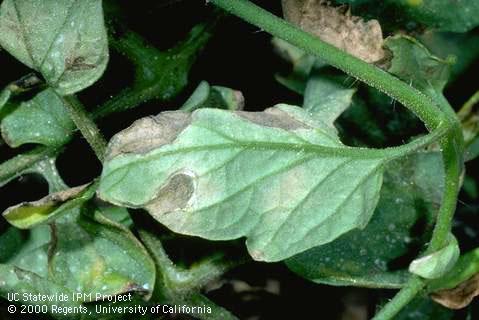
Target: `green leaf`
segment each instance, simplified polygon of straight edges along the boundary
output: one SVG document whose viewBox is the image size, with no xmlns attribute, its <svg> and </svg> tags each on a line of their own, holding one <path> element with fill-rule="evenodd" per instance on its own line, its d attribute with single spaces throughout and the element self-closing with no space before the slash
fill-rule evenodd
<svg viewBox="0 0 479 320">
<path fill-rule="evenodd" d="M 11 107 L 12 111 L 4 117 L 1 123 L 1 127 L 2 135 L 6 143 L 12 147 L 16 147 L 28 143 L 36 143 L 48 146 L 59 146 L 64 144 L 69 140 L 71 133 L 75 127 L 71 120 L 62 100 L 55 93 L 52 89 L 46 89 L 38 94 L 32 99 Z"/>
<path fill-rule="evenodd" d="M 56 166 L 56 158 L 52 157 L 48 157 L 43 160 L 37 162 L 27 169 L 20 173 L 23 175 L 30 173 L 36 173 L 41 175 L 45 179 L 48 184 L 49 188 L 49 194 L 56 192 L 68 189 L 69 188 L 65 183 L 61 177 Z"/>
<path fill-rule="evenodd" d="M 37 201 L 31 202 L 25 202 L 7 209 L 2 214 L 7 221 L 14 226 L 20 229 L 29 229 L 37 225 L 47 223 L 51 221 L 67 211 L 85 202 L 93 197 L 96 189 L 95 185 L 88 187 L 88 185 L 84 185 L 78 187 L 53 193 Z"/>
<path fill-rule="evenodd" d="M 202 81 L 180 109 L 184 111 L 194 111 L 194 110 L 207 107 L 230 110 L 242 110 L 244 105 L 244 98 L 241 92 L 229 88 L 218 86 L 210 86 L 206 81 Z"/>
<path fill-rule="evenodd" d="M 479 157 L 479 136 L 472 140 L 471 142 L 467 147 L 465 153 L 465 157 L 466 161 L 470 161 L 478 157 Z"/>
<path fill-rule="evenodd" d="M 217 240 L 233 239 L 246 236 L 249 251 L 255 260 L 278 261 L 317 245 L 328 243 L 349 230 L 364 227 L 371 216 L 378 200 L 384 163 L 393 157 L 391 151 L 359 149 L 344 146 L 336 136 L 335 129 L 310 116 L 304 109 L 286 105 L 280 105 L 260 113 L 232 112 L 215 109 L 199 109 L 191 114 L 182 112 L 165 112 L 154 118 L 144 118 L 116 136 L 110 141 L 98 192 L 101 198 L 114 204 L 130 207 L 147 209 L 155 218 L 175 232 Z"/>
<path fill-rule="evenodd" d="M 51 240 L 49 226 L 39 226 L 29 231 L 27 236 L 12 227 L 5 233 L 0 236 L 0 247 L 2 251 L 14 237 L 17 247 L 7 253 L 0 255 L 0 296 L 6 299 L 9 293 L 19 293 L 20 303 L 27 305 L 47 305 L 50 309 L 53 305 L 57 305 L 61 307 L 79 307 L 82 302 L 71 300 L 73 291 L 48 279 L 48 247 Z M 66 301 L 34 301 L 31 299 L 24 299 L 23 293 L 42 294 L 51 296 L 56 295 L 67 294 L 70 298 Z M 66 315 L 60 314 L 55 314 L 54 319 L 79 319 L 80 315 L 70 314 Z"/>
<path fill-rule="evenodd" d="M 418 38 L 431 52 L 433 54 L 441 58 L 446 59 L 449 57 L 455 57 L 455 61 L 451 68 L 451 80 L 458 79 L 471 65 L 475 61 L 479 54 L 479 35 L 473 32 L 464 34 L 457 33 L 428 31 L 418 36 Z"/>
<path fill-rule="evenodd" d="M 412 273 L 427 279 L 436 279 L 441 277 L 453 268 L 459 257 L 460 252 L 457 240 L 452 234 L 450 234 L 448 244 L 443 248 L 437 251 L 422 257 L 418 258 L 411 262 L 408 270 Z"/>
<path fill-rule="evenodd" d="M 52 148 L 42 147 L 37 147 L 31 151 L 20 154 L 4 162 L 0 166 L 0 188 L 16 178 L 17 178 L 26 173 L 38 173 L 45 177 L 49 184 L 49 188 L 53 192 L 58 190 L 57 187 L 61 185 L 63 181 L 60 182 L 61 178 L 56 176 L 58 173 L 56 168 L 49 168 L 54 166 L 54 162 L 55 158 L 58 153 L 58 150 Z M 47 164 L 43 161 L 48 161 L 51 162 Z M 64 189 L 63 187 L 59 189 Z"/>
<path fill-rule="evenodd" d="M 386 168 L 378 205 L 370 222 L 363 230 L 355 230 L 347 233 L 331 243 L 311 249 L 287 260 L 286 264 L 291 270 L 312 281 L 325 284 L 387 288 L 400 287 L 409 278 L 404 265 L 401 270 L 396 261 L 402 257 L 416 254 L 412 251 L 423 241 L 427 241 L 429 232 L 437 209 L 441 201 L 444 176 L 440 153 L 418 153 L 390 163 Z M 421 234 L 412 233 L 418 226 L 419 220 L 426 224 L 421 229 Z"/>
<path fill-rule="evenodd" d="M 6 88 L 1 91 L 0 92 L 0 111 L 2 110 L 3 106 L 7 103 L 10 98 L 11 94 L 11 91 L 7 88 Z"/>
<path fill-rule="evenodd" d="M 0 243 L 3 245 L 0 249 L 0 264 L 7 260 L 16 253 L 19 247 L 23 244 L 24 240 L 22 236 L 22 231 L 18 229 L 13 227 L 9 227 L 6 231 L 0 234 Z"/>
<path fill-rule="evenodd" d="M 452 2 L 448 0 L 388 0 L 388 2 L 398 7 L 406 17 L 410 18 L 420 23 L 441 31 L 466 32 L 479 25 L 479 5 L 478 1 L 458 0 Z"/>
<path fill-rule="evenodd" d="M 388 71 L 418 89 L 426 92 L 431 89 L 442 92 L 449 78 L 450 67 L 451 63 L 431 55 L 427 48 L 420 44 L 416 39 L 402 35 L 386 38 L 385 45 L 393 54 Z"/>
<path fill-rule="evenodd" d="M 51 240 L 51 236 L 49 226 L 43 225 L 31 229 L 28 233 L 24 231 L 19 235 L 18 246 L 0 261 L 2 263 L 12 265 L 23 270 L 34 273 L 42 277 L 46 277 L 48 274 L 48 248 Z M 8 241 L 9 239 L 2 236 L 1 240 Z M 1 243 L 2 247 L 6 245 L 6 243 Z M 13 232 L 9 230 L 10 233 Z"/>
<path fill-rule="evenodd" d="M 479 4 L 477 1 L 463 0 L 456 0 L 452 2 L 449 0 L 387 0 L 379 2 L 374 0 L 336 0 L 337 3 L 347 3 L 352 5 L 352 11 L 356 14 L 361 14 L 378 18 L 382 23 L 392 25 L 395 29 L 414 28 L 425 26 L 442 31 L 461 32 L 466 32 L 472 29 L 479 24 Z"/>
<path fill-rule="evenodd" d="M 156 273 L 154 264 L 142 245 L 127 228 L 103 215 L 103 210 L 108 210 L 107 207 L 100 208 L 89 206 L 77 205 L 48 225 L 37 226 L 28 231 L 28 236 L 22 236 L 10 231 L 0 237 L 0 248 L 5 248 L 12 239 L 16 239 L 17 247 L 1 255 L 0 266 L 0 295 L 5 296 L 10 292 L 28 292 L 50 295 L 56 292 L 69 295 L 68 301 L 62 302 L 55 301 L 57 305 L 64 306 L 74 305 L 79 306 L 83 302 L 94 301 L 98 299 L 96 294 L 115 295 L 127 292 L 137 292 L 148 300 L 153 289 Z M 78 301 L 72 301 L 73 293 L 83 293 L 88 294 Z M 33 303 L 30 301 L 21 301 L 25 304 Z M 72 319 L 71 314 L 64 318 Z"/>
<path fill-rule="evenodd" d="M 314 117 L 332 126 L 336 119 L 351 105 L 353 96 L 356 91 L 356 89 L 345 88 L 343 84 L 337 81 L 333 77 L 317 72 L 312 74 L 307 83 L 304 96 L 303 108 L 312 113 Z"/>
<path fill-rule="evenodd" d="M 321 65 L 314 56 L 308 54 L 294 46 L 283 40 L 276 37 L 272 39 L 272 43 L 276 51 L 282 58 L 291 63 L 293 67 L 291 72 L 287 75 L 275 74 L 275 79 L 287 88 L 299 94 L 303 94 L 306 88 L 305 85 L 310 73 L 315 65 Z"/>
<path fill-rule="evenodd" d="M 127 209 L 122 207 L 113 206 L 109 204 L 100 205 L 99 203 L 99 208 L 102 213 L 102 215 L 106 217 L 107 219 L 119 224 L 127 228 L 129 228 L 133 227 L 133 222 Z"/>
<path fill-rule="evenodd" d="M 136 33 L 128 30 L 124 32 L 125 25 L 121 25 L 120 30 L 121 38 L 111 37 L 110 41 L 113 48 L 129 58 L 135 66 L 135 77 L 132 86 L 124 89 L 113 99 L 108 100 L 103 106 L 93 112 L 94 118 L 100 118 L 115 112 L 120 112 L 133 108 L 146 101 L 154 99 L 170 100 L 176 96 L 184 89 L 188 82 L 188 78 L 191 68 L 195 62 L 199 53 L 206 44 L 212 35 L 213 24 L 199 24 L 193 27 L 185 39 L 170 49 L 162 51 L 152 46 Z"/>
<path fill-rule="evenodd" d="M 39 1 L 17 0 L 4 0 L 0 8 L 0 45 L 16 58 L 26 65 L 41 73 L 49 85 L 61 94 L 66 95 L 80 91 L 94 83 L 103 74 L 108 61 L 108 47 L 107 36 L 103 16 L 102 2 L 98 0 L 51 0 Z"/>
<path fill-rule="evenodd" d="M 79 206 L 55 221 L 55 225 L 51 256 L 49 263 L 49 278 L 71 290 L 89 293 L 100 293 L 104 295 L 114 295 L 134 291 L 144 294 L 148 299 L 151 294 L 155 280 L 155 266 L 145 249 L 141 244 L 127 228 L 109 219 L 98 209 L 86 210 L 81 214 Z M 90 301 L 95 301 L 97 297 L 93 295 Z"/>
<path fill-rule="evenodd" d="M 54 306 L 59 310 L 62 308 L 73 310 L 73 308 L 83 308 L 87 313 L 87 308 L 81 305 L 81 301 L 73 301 L 73 292 L 62 286 L 48 280 L 36 274 L 11 265 L 6 265 L 0 264 L 0 277 L 2 280 L 0 283 L 0 295 L 6 299 L 9 293 L 19 293 L 19 303 L 26 305 L 48 306 L 48 310 L 52 310 Z M 34 301 L 31 299 L 25 299 L 23 293 L 35 295 L 45 295 L 51 297 L 65 295 L 69 298 L 64 301 Z M 81 319 L 82 313 L 56 313 L 52 316 L 56 319 L 63 319 L 70 320 Z"/>
</svg>

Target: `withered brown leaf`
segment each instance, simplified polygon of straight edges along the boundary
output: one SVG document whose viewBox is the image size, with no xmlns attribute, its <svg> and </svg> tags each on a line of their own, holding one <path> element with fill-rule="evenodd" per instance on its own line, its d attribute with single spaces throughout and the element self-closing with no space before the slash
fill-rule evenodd
<svg viewBox="0 0 479 320">
<path fill-rule="evenodd" d="M 283 11 L 285 19 L 298 26 L 302 29 L 315 35 L 324 41 L 347 52 L 352 55 L 369 63 L 376 62 L 384 58 L 385 54 L 383 47 L 383 38 L 381 26 L 377 20 L 364 21 L 361 17 L 353 16 L 350 11 L 346 6 L 334 7 L 324 0 L 282 0 Z"/>
<path fill-rule="evenodd" d="M 432 294 L 431 298 L 438 303 L 448 308 L 453 309 L 460 309 L 465 307 L 470 304 L 475 296 L 479 295 L 479 272 L 473 276 L 452 289 L 448 289 L 442 290 Z"/>
</svg>

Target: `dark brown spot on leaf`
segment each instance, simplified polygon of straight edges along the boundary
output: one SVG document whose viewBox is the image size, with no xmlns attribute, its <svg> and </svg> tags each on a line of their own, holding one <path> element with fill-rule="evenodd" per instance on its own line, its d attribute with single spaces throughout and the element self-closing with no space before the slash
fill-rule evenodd
<svg viewBox="0 0 479 320">
<path fill-rule="evenodd" d="M 78 56 L 80 57 L 70 57 L 65 60 L 65 69 L 72 71 L 79 71 L 88 69 L 92 69 L 98 67 L 94 64 L 91 64 L 86 62 L 84 57 Z"/>
<path fill-rule="evenodd" d="M 167 183 L 159 191 L 157 197 L 145 206 L 148 210 L 156 215 L 165 214 L 176 210 L 183 209 L 187 204 L 194 192 L 194 181 L 192 176 L 182 173 L 177 173 L 171 177 Z"/>
</svg>

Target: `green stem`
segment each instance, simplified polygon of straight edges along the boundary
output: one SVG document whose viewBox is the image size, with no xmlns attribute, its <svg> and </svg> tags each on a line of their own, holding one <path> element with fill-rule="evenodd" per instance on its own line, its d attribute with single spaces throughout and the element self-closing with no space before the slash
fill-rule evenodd
<svg viewBox="0 0 479 320">
<path fill-rule="evenodd" d="M 425 286 L 424 281 L 420 278 L 416 276 L 412 276 L 408 282 L 395 296 L 390 302 L 386 304 L 376 316 L 371 319 L 374 320 L 386 320 L 393 319 L 401 309 L 409 303 Z"/>
<path fill-rule="evenodd" d="M 191 268 L 186 270 L 178 267 L 174 264 L 168 256 L 161 242 L 156 236 L 145 230 L 139 230 L 139 236 L 142 241 L 154 260 L 158 271 L 157 281 L 155 291 L 155 299 L 172 304 L 187 304 L 193 306 L 205 305 L 212 309 L 211 314 L 190 314 L 200 319 L 238 319 L 228 311 L 214 303 L 201 294 L 199 292 L 203 286 L 212 280 L 217 278 L 233 267 L 238 263 L 227 261 L 219 261 L 216 259 L 208 259 L 200 262 Z M 238 260 L 239 263 L 243 263 L 243 260 Z"/>
<path fill-rule="evenodd" d="M 319 57 L 326 62 L 352 76 L 374 87 L 400 102 L 417 115 L 426 125 L 431 130 L 435 128 L 442 122 L 446 122 L 447 119 L 441 111 L 429 97 L 381 69 L 374 66 L 354 57 L 343 51 L 329 44 L 322 41 L 317 37 L 301 30 L 293 25 L 263 9 L 247 0 L 210 0 L 210 2 L 237 16 L 271 34 L 288 42 L 298 47 L 306 52 Z"/>
<path fill-rule="evenodd" d="M 58 96 L 63 100 L 64 104 L 67 109 L 72 120 L 80 131 L 85 139 L 87 140 L 99 160 L 102 161 L 106 150 L 107 143 L 93 120 L 89 116 L 81 103 L 77 98 L 73 96 L 68 96 L 64 97 Z"/>
<path fill-rule="evenodd" d="M 227 260 L 220 256 L 213 256 L 198 262 L 188 269 L 181 268 L 175 265 L 168 256 L 160 240 L 154 235 L 144 230 L 140 230 L 139 233 L 141 239 L 150 252 L 157 264 L 160 273 L 163 278 L 162 285 L 166 287 L 168 292 L 172 289 L 171 298 L 178 295 L 187 295 L 195 291 L 199 290 L 207 284 L 216 279 L 231 269 L 246 262 L 246 258 L 237 259 L 233 261 Z"/>
<path fill-rule="evenodd" d="M 426 252 L 428 254 L 443 248 L 447 243 L 448 239 L 448 235 L 451 229 L 453 217 L 455 212 L 457 202 L 457 198 L 460 187 L 460 177 L 464 170 L 464 139 L 461 125 L 454 110 L 442 93 L 431 89 L 428 93 L 438 104 L 448 118 L 451 127 L 449 135 L 441 139 L 440 144 L 442 151 L 443 162 L 445 174 L 445 188 L 443 196 L 443 200 L 437 216 L 435 228 L 430 242 Z"/>
<path fill-rule="evenodd" d="M 470 114 L 474 106 L 478 103 L 479 103 L 479 90 L 478 90 L 471 96 L 461 108 L 458 113 L 458 116 L 460 120 L 465 120 Z"/>
</svg>

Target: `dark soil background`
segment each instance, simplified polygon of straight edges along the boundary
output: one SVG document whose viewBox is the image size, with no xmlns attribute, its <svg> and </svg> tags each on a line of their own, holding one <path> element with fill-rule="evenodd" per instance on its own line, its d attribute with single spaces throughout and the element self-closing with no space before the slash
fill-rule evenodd
<svg viewBox="0 0 479 320">
<path fill-rule="evenodd" d="M 128 112 L 112 116 L 99 124 L 107 137 L 126 127 L 134 120 L 146 115 L 155 114 L 165 110 L 178 109 L 202 79 L 212 84 L 226 86 L 242 91 L 246 99 L 246 110 L 262 110 L 279 102 L 302 104 L 302 97 L 288 90 L 275 81 L 274 73 L 289 71 L 289 65 L 273 53 L 270 35 L 233 17 L 226 17 L 219 24 L 212 39 L 200 55 L 192 70 L 188 87 L 172 101 L 164 102 L 152 101 Z M 242 319 L 364 319 L 366 313 L 368 318 L 374 313 L 376 304 L 384 302 L 393 295 L 394 291 L 324 286 L 306 281 L 292 273 L 282 264 L 250 263 L 227 274 L 219 289 L 211 288 L 208 294 L 211 299 L 230 310 Z M 204 1 L 138 1 L 118 0 L 128 27 L 142 35 L 153 45 L 162 49 L 167 49 L 183 38 L 193 25 L 212 16 L 213 8 Z M 58 159 L 57 164 L 66 183 L 72 186 L 86 183 L 100 174 L 101 166 L 85 141 L 78 136 Z M 133 68 L 127 59 L 112 50 L 110 63 L 102 80 L 78 95 L 88 108 L 92 109 L 131 83 L 133 76 Z M 46 183 L 38 177 L 30 175 L 15 180 L 0 190 L 0 210 L 19 202 L 38 199 L 48 193 Z M 465 251 L 478 246 L 478 240 L 464 233 L 464 224 L 477 232 L 479 225 L 479 201 L 461 193 L 456 232 Z M 448 87 L 445 94 L 455 107 L 460 106 L 478 88 L 477 75 L 479 60 L 469 70 Z M 185 238 L 168 248 L 172 256 L 179 260 L 197 255 L 202 250 L 212 250 L 223 245 L 197 239 Z M 0 51 L 0 86 L 19 78 L 30 71 L 3 51 Z M 281 14 L 280 1 L 256 1 L 275 14 Z M 479 159 L 467 165 L 468 173 L 479 182 Z M 0 146 L 0 161 L 10 158 L 19 151 Z M 456 319 L 465 319 L 465 311 L 456 312 Z M 0 223 L 0 232 L 7 226 L 2 219 Z M 473 314 L 479 315 L 477 303 Z M 19 149 L 28 150 L 31 145 Z"/>
</svg>

